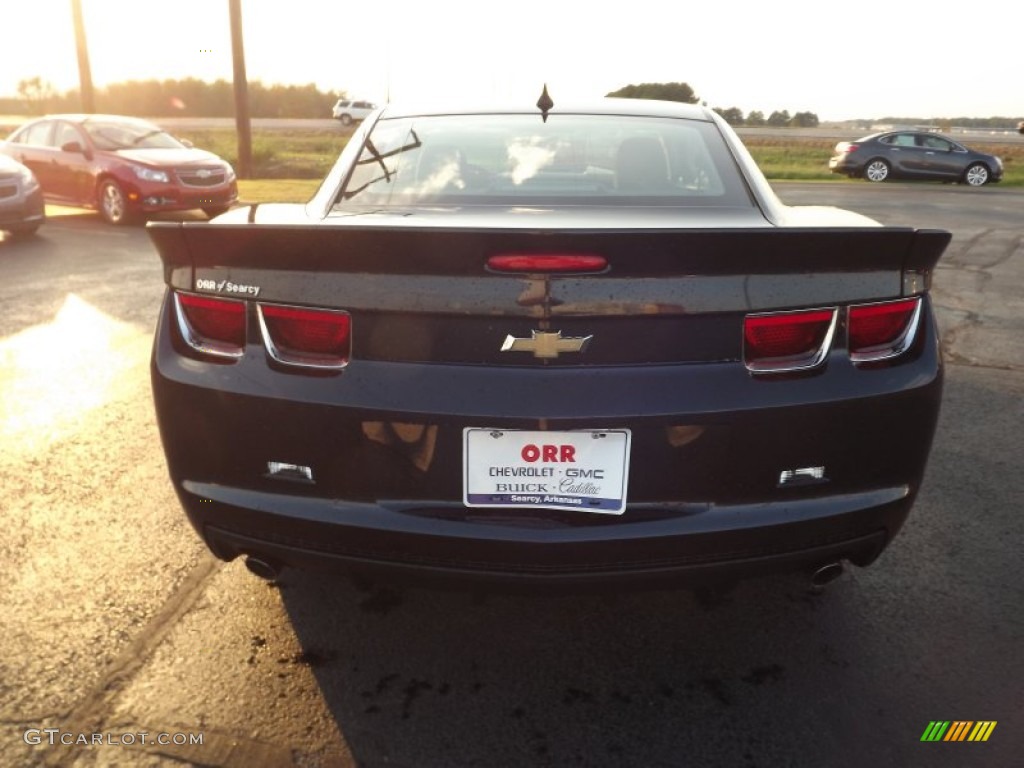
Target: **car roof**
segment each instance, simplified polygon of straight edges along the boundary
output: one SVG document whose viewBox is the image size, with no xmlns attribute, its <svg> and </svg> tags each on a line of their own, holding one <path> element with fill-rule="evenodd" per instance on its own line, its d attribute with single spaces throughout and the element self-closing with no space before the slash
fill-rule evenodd
<svg viewBox="0 0 1024 768">
<path fill-rule="evenodd" d="M 886 136 L 901 134 L 907 134 L 935 136 L 949 140 L 954 141 L 947 136 L 938 131 L 915 128 L 907 128 L 903 129 L 893 129 L 874 133 L 863 137 L 856 141 L 866 141 Z"/>
<path fill-rule="evenodd" d="M 69 113 L 65 114 L 53 114 L 42 117 L 32 121 L 33 122 L 40 120 L 64 120 L 69 122 L 80 123 L 91 121 L 100 122 L 120 122 L 152 125 L 151 121 L 145 119 L 132 116 L 104 114 L 96 114 Z"/>
<path fill-rule="evenodd" d="M 576 101 L 564 103 L 556 102 L 547 114 L 578 114 L 669 117 L 708 121 L 712 120 L 708 109 L 699 105 L 676 102 L 641 99 L 604 98 L 584 101 Z M 388 103 L 381 114 L 382 119 L 417 116 L 508 114 L 540 114 L 539 108 L 534 103 L 486 102 L 476 104 L 463 102 L 450 104 L 399 102 Z"/>
</svg>

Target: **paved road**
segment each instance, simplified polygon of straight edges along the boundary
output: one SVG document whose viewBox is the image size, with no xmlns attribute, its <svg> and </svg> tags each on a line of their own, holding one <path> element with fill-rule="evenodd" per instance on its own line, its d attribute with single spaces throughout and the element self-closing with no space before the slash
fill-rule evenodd
<svg viewBox="0 0 1024 768">
<path fill-rule="evenodd" d="M 839 202 L 890 223 L 951 227 L 956 236 L 935 281 L 949 367 L 945 402 L 926 485 L 905 530 L 874 568 L 849 572 L 822 595 L 812 594 L 797 576 L 750 582 L 717 600 L 674 591 L 545 598 L 388 589 L 289 573 L 276 588 L 252 578 L 240 563 L 217 564 L 199 546 L 168 487 L 149 398 L 147 358 L 161 287 L 158 263 L 142 229 L 108 229 L 92 214 L 55 216 L 34 241 L 0 241 L 0 584 L 0 765 L 14 765 L 409 766 L 993 766 L 1019 764 L 1024 728 L 1024 581 L 1020 570 L 1024 384 L 1024 252 L 1023 193 L 1011 190 L 853 183 L 778 186 L 787 202 Z M 930 719 L 999 721 L 986 744 L 922 744 L 919 739 Z M 137 741 L 135 745 L 49 746 L 44 728 Z M 140 745 L 139 733 L 203 735 L 203 745 Z"/>
</svg>

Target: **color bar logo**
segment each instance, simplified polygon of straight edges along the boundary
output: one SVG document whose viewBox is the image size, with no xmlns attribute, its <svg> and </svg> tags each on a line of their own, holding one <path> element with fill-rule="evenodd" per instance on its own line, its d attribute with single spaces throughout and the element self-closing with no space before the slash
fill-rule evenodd
<svg viewBox="0 0 1024 768">
<path fill-rule="evenodd" d="M 988 741 L 998 721 L 930 721 L 919 741 L 926 742 L 934 742 L 941 741 L 960 742 L 964 741 L 979 742 Z"/>
</svg>

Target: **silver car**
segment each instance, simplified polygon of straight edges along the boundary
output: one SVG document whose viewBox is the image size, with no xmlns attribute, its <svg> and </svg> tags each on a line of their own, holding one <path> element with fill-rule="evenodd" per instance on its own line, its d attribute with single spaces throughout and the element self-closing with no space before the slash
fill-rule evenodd
<svg viewBox="0 0 1024 768">
<path fill-rule="evenodd" d="M 45 220 L 45 211 L 42 190 L 36 178 L 30 169 L 8 156 L 0 153 L 0 230 L 6 230 L 15 235 L 33 235 Z"/>
</svg>

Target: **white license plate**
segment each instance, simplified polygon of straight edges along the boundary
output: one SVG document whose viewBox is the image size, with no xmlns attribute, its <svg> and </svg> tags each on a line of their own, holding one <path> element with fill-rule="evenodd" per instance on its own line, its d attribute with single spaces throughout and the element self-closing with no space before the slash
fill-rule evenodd
<svg viewBox="0 0 1024 768">
<path fill-rule="evenodd" d="M 547 431 L 502 430 L 483 428 L 465 428 L 464 434 L 463 470 L 464 480 L 464 503 L 470 507 L 530 508 L 569 509 L 594 513 L 623 514 L 626 503 L 631 435 L 629 430 Z"/>
</svg>

